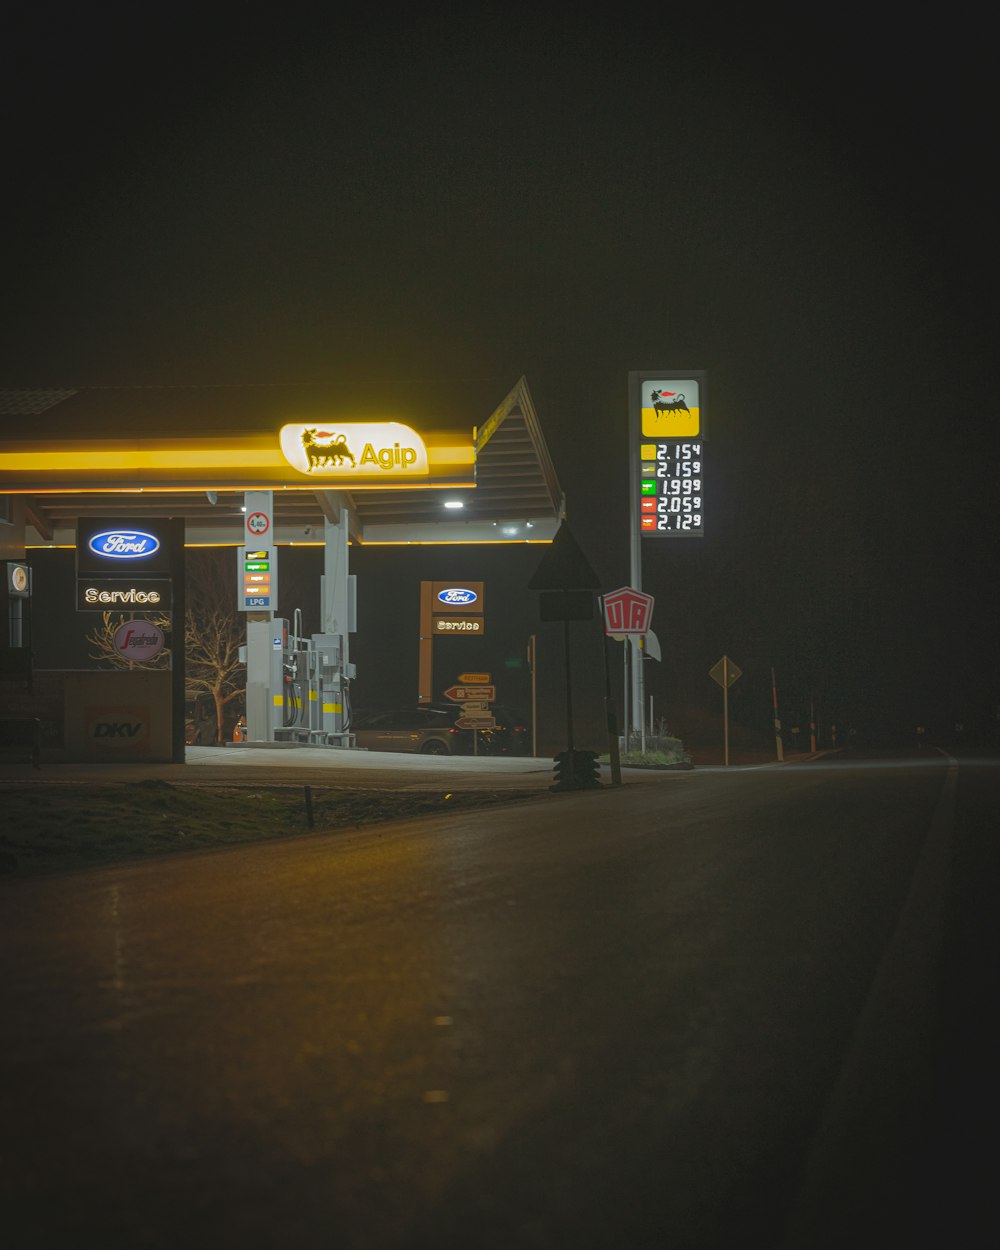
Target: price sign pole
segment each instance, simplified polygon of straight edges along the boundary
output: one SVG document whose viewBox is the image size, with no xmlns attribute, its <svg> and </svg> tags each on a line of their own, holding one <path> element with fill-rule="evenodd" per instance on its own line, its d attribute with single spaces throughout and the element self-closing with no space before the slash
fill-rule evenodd
<svg viewBox="0 0 1000 1250">
<path fill-rule="evenodd" d="M 629 450 L 630 586 L 640 591 L 642 587 L 641 543 L 645 540 L 702 538 L 705 530 L 704 465 L 706 374 L 702 370 L 659 370 L 628 373 Z M 627 733 L 645 741 L 645 700 L 643 654 L 640 636 L 631 636 L 627 643 L 631 670 L 626 713 Z"/>
<path fill-rule="evenodd" d="M 275 691 L 271 690 L 272 619 L 277 601 L 277 567 L 273 518 L 273 496 L 271 491 L 247 491 L 244 496 L 245 504 L 243 544 L 238 559 L 238 609 L 246 613 L 247 665 L 246 709 L 249 742 L 273 741 L 271 713 Z"/>
</svg>

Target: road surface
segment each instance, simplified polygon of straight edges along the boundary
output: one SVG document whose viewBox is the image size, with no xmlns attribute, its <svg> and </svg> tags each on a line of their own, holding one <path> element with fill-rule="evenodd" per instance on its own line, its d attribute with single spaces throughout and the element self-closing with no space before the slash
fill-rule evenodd
<svg viewBox="0 0 1000 1250">
<path fill-rule="evenodd" d="M 919 759 L 823 760 L 811 765 L 631 775 L 627 786 L 436 818 L 22 882 L 0 890 L 3 1226 L 12 1247 L 358 1250 L 421 1247 L 729 1250 L 994 1245 L 989 1203 L 997 1086 L 985 1023 L 997 953 L 995 920 L 997 759 L 956 761 L 931 751 Z"/>
</svg>

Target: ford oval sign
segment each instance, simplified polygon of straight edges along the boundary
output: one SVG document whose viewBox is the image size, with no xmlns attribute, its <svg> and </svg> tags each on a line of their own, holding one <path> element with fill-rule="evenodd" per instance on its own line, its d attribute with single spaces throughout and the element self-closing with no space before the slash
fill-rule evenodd
<svg viewBox="0 0 1000 1250">
<path fill-rule="evenodd" d="M 117 560 L 136 560 L 149 557 L 160 549 L 160 540 L 151 533 L 135 529 L 112 529 L 92 535 L 88 542 L 88 547 L 96 555 Z"/>
<path fill-rule="evenodd" d="M 477 593 L 471 589 L 461 588 L 448 588 L 438 592 L 437 597 L 440 602 L 449 606 L 456 605 L 467 606 L 475 602 L 478 598 Z"/>
</svg>

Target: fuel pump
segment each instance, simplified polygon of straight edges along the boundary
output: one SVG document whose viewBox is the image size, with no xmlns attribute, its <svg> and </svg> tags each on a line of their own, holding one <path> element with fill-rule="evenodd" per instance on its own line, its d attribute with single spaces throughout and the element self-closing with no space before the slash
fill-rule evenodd
<svg viewBox="0 0 1000 1250">
<path fill-rule="evenodd" d="M 272 667 L 272 689 L 274 696 L 272 723 L 275 740 L 308 742 L 315 745 L 352 746 L 354 740 L 350 730 L 350 681 L 354 674 L 354 666 L 344 661 L 344 638 L 337 634 L 314 634 L 309 637 L 302 635 L 302 611 L 296 608 L 290 632 L 287 621 L 277 619 L 273 622 L 275 639 L 281 638 L 280 650 L 275 652 Z"/>
</svg>

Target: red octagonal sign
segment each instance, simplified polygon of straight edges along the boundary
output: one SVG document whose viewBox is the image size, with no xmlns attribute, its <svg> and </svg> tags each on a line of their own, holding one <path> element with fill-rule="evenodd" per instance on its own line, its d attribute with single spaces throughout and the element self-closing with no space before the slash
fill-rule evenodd
<svg viewBox="0 0 1000 1250">
<path fill-rule="evenodd" d="M 653 596 L 629 587 L 623 587 L 604 596 L 603 602 L 604 606 L 605 632 L 611 635 L 643 635 L 649 632 L 654 602 Z"/>
</svg>

